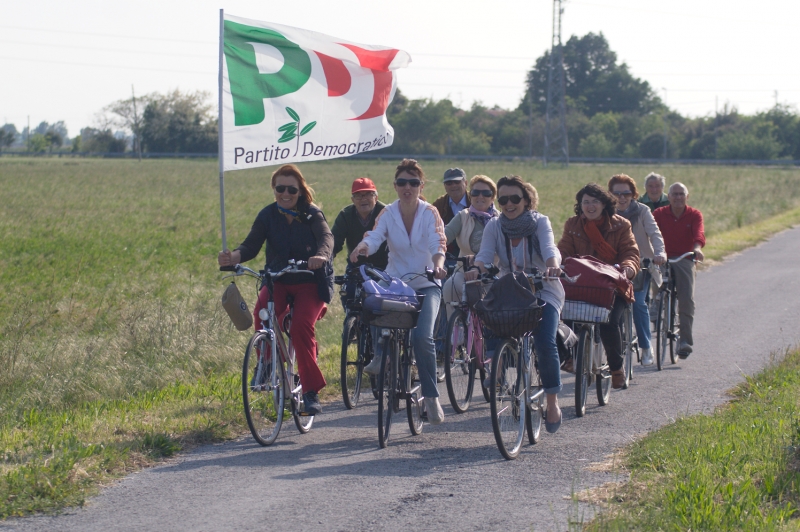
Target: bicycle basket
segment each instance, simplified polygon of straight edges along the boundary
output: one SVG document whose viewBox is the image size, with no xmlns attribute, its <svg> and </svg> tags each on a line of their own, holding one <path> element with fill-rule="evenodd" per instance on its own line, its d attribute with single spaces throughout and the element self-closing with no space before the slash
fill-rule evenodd
<svg viewBox="0 0 800 532">
<path fill-rule="evenodd" d="M 364 281 L 361 292 L 362 318 L 365 322 L 375 326 L 391 328 L 408 329 L 415 328 L 422 305 L 423 296 L 417 295 L 414 290 L 401 280 L 387 276 L 388 280 L 384 280 L 379 283 L 371 279 Z"/>
<path fill-rule="evenodd" d="M 609 318 L 610 310 L 613 305 L 615 293 L 615 288 L 576 286 L 564 283 L 565 295 L 565 301 L 562 310 L 561 319 L 595 323 L 607 323 Z"/>
<path fill-rule="evenodd" d="M 481 310 L 476 307 L 476 311 L 482 322 L 494 335 L 504 338 L 517 337 L 530 333 L 535 333 L 538 329 L 542 314 L 542 309 L 546 302 L 540 301 L 542 306 L 519 309 L 491 310 Z"/>
</svg>

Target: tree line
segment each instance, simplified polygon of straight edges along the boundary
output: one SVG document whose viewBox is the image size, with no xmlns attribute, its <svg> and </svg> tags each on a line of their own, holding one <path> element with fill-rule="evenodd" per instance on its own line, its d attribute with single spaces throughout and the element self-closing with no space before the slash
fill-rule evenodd
<svg viewBox="0 0 800 532">
<path fill-rule="evenodd" d="M 794 106 L 777 104 L 770 109 L 749 116 L 740 114 L 734 106 L 727 105 L 713 116 L 690 118 L 668 108 L 648 83 L 632 75 L 625 63 L 620 63 L 603 34 L 590 33 L 582 37 L 573 36 L 563 45 L 567 134 L 570 157 L 753 160 L 800 159 L 800 115 Z M 459 109 L 450 99 L 409 99 L 398 90 L 386 114 L 395 131 L 395 142 L 383 153 L 453 155 L 542 156 L 544 141 L 547 85 L 550 51 L 538 58 L 527 76 L 525 94 L 516 109 L 490 108 L 476 102 L 468 109 Z M 18 133 L 11 123 L 0 128 L 0 148 L 25 144 L 30 151 L 43 152 L 58 149 L 92 153 L 132 151 L 166 153 L 214 153 L 217 149 L 217 118 L 208 92 L 183 93 L 177 90 L 165 94 L 155 93 L 114 102 L 100 110 L 95 127 L 83 128 L 78 136 L 69 139 L 63 123 L 41 123 L 35 130 Z"/>
</svg>

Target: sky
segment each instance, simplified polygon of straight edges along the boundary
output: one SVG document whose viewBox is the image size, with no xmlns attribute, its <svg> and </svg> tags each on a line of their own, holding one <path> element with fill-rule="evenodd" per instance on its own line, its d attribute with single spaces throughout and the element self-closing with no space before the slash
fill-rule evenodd
<svg viewBox="0 0 800 532">
<path fill-rule="evenodd" d="M 491 2 L 467 0 L 404 0 L 398 3 L 379 0 L 300 0 L 283 2 L 180 0 L 140 0 L 133 2 L 35 0 L 28 2 L 1 0 L 0 9 L 0 119 L 20 130 L 29 123 L 65 121 L 71 138 L 84 127 L 101 125 L 98 115 L 104 106 L 135 93 L 206 90 L 211 93 L 210 103 L 216 101 L 218 67 L 219 9 L 236 16 L 300 27 L 359 43 L 399 48 L 411 53 L 412 64 L 399 72 L 399 89 L 410 98 L 448 98 L 463 109 L 477 101 L 489 107 L 515 108 L 523 95 L 525 74 L 552 43 L 552 0 L 495 0 Z M 734 0 L 565 0 L 561 38 L 602 32 L 621 61 L 628 65 L 633 75 L 649 82 L 670 107 L 686 116 L 710 116 L 727 104 L 748 115 L 779 104 L 800 104 L 800 69 L 796 68 L 796 25 L 800 17 L 800 2 L 781 1 L 764 4 Z"/>
</svg>

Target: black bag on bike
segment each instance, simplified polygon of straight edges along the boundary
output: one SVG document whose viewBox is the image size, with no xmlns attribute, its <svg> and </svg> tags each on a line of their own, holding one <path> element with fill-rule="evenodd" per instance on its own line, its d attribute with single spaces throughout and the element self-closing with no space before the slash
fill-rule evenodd
<svg viewBox="0 0 800 532">
<path fill-rule="evenodd" d="M 545 302 L 535 296 L 524 273 L 520 272 L 511 272 L 494 282 L 483 300 L 475 304 L 475 309 L 484 325 L 499 337 L 515 337 L 531 332 L 535 332 L 538 328 Z"/>
</svg>

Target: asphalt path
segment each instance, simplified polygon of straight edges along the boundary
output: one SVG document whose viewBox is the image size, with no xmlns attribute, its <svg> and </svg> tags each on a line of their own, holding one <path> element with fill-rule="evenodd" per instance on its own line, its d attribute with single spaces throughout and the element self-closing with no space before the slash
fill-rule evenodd
<svg viewBox="0 0 800 532">
<path fill-rule="evenodd" d="M 446 417 L 442 426 L 425 426 L 422 436 L 411 436 L 403 415 L 394 423 L 389 448 L 380 450 L 377 443 L 377 405 L 372 399 L 350 412 L 339 402 L 326 404 L 309 435 L 299 435 L 290 419 L 273 447 L 259 447 L 248 435 L 229 443 L 203 447 L 167 463 L 129 476 L 88 501 L 86 508 L 69 510 L 59 516 L 41 516 L 0 522 L 0 530 L 28 531 L 41 530 L 88 531 L 123 530 L 404 530 L 566 530 L 568 520 L 586 518 L 592 508 L 577 507 L 569 500 L 572 492 L 625 478 L 618 471 L 588 466 L 605 461 L 614 450 L 682 415 L 711 411 L 727 400 L 726 391 L 763 367 L 771 356 L 800 341 L 796 320 L 800 313 L 800 285 L 797 266 L 800 258 L 800 228 L 794 228 L 698 274 L 696 299 L 695 350 L 689 359 L 660 371 L 636 366 L 630 389 L 612 392 L 609 406 L 600 407 L 591 392 L 584 418 L 575 418 L 572 377 L 564 372 L 564 391 L 560 397 L 565 419 L 557 435 L 544 433 L 538 445 L 525 444 L 517 460 L 508 462 L 499 455 L 492 434 L 488 405 L 479 396 L 465 415 L 454 414 L 441 387 Z"/>
</svg>

